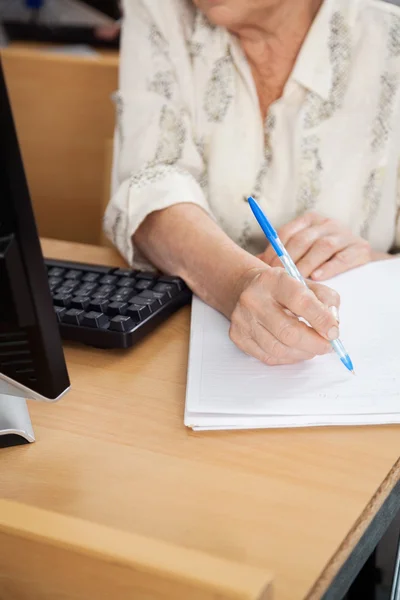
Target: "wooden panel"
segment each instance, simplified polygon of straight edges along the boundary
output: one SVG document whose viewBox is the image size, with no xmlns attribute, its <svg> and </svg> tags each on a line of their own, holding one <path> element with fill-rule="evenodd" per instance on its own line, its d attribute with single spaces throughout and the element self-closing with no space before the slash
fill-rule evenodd
<svg viewBox="0 0 400 600">
<path fill-rule="evenodd" d="M 10 47 L 1 53 L 29 184 L 40 234 L 48 237 L 99 244 L 102 238 L 102 216 L 104 205 L 104 191 L 109 179 L 105 159 L 110 139 L 113 135 L 115 112 L 110 95 L 117 89 L 118 67 L 118 56 L 113 54 L 104 54 L 96 58 L 80 57 L 47 53 L 41 50 Z"/>
<path fill-rule="evenodd" d="M 160 600 L 168 598 L 177 600 L 272 600 L 271 576 L 261 570 L 240 565 L 200 553 L 136 535 L 131 535 L 94 524 L 17 504 L 0 500 L 0 600 L 54 600 L 58 598 L 78 600 L 126 600 L 130 598 L 137 600 Z"/>
</svg>

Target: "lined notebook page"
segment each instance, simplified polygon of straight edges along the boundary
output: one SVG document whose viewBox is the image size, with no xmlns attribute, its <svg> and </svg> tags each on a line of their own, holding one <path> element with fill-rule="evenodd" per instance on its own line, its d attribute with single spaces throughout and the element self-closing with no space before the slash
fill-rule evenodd
<svg viewBox="0 0 400 600">
<path fill-rule="evenodd" d="M 400 422 L 400 258 L 371 264 L 338 277 L 327 283 L 340 293 L 342 301 L 340 315 L 341 338 L 353 361 L 357 375 L 353 376 L 345 368 L 335 354 L 317 358 L 297 365 L 268 367 L 242 353 L 229 339 L 229 321 L 195 297 L 193 301 L 188 381 L 186 403 L 185 424 L 194 428 L 207 428 L 296 427 L 294 426 Z"/>
</svg>

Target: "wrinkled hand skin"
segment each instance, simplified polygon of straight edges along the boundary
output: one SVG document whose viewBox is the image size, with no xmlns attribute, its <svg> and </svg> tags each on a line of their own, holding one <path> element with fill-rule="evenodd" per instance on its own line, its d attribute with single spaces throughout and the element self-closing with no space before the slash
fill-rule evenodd
<svg viewBox="0 0 400 600">
<path fill-rule="evenodd" d="M 297 281 L 280 268 L 266 266 L 250 270 L 241 281 L 237 297 L 236 305 L 231 316 L 230 338 L 242 351 L 268 365 L 292 364 L 331 352 L 331 345 L 329 341 L 339 338 L 338 322 L 335 317 L 335 311 L 331 307 L 339 308 L 340 300 L 338 294 L 333 290 L 319 283 L 310 282 L 309 289 Z M 311 326 L 310 328 L 296 317 L 303 317 Z"/>
<path fill-rule="evenodd" d="M 311 211 L 295 219 L 280 229 L 278 235 L 289 254 L 296 264 L 302 275 L 315 281 L 323 281 L 349 270 L 363 265 L 372 261 L 391 258 L 390 254 L 374 252 L 368 242 L 362 238 L 355 235 L 346 227 L 339 222 Z M 271 267 L 277 267 L 280 263 L 279 259 L 270 245 L 258 258 Z"/>
</svg>

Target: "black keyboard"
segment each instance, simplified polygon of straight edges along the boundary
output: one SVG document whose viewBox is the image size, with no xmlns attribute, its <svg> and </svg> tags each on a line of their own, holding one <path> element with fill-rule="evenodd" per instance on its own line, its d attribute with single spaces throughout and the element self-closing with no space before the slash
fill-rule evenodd
<svg viewBox="0 0 400 600">
<path fill-rule="evenodd" d="M 191 291 L 180 278 L 146 272 L 54 260 L 45 260 L 54 307 L 63 338 L 102 348 L 128 348 L 135 344 L 178 309 L 189 302 L 191 298 Z"/>
</svg>

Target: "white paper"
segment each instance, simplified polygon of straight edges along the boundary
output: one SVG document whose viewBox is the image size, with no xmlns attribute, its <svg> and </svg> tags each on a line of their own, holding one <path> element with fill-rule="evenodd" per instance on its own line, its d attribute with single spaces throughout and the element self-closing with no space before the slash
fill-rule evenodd
<svg viewBox="0 0 400 600">
<path fill-rule="evenodd" d="M 229 321 L 197 298 L 193 299 L 189 368 L 186 403 L 185 424 L 194 428 L 214 429 L 284 427 L 396 423 L 400 422 L 400 259 L 394 259 L 368 265 L 346 273 L 327 283 L 341 294 L 340 320 L 341 338 L 353 361 L 357 375 L 353 376 L 348 372 L 335 353 L 296 365 L 268 367 L 242 353 L 229 339 Z"/>
</svg>

